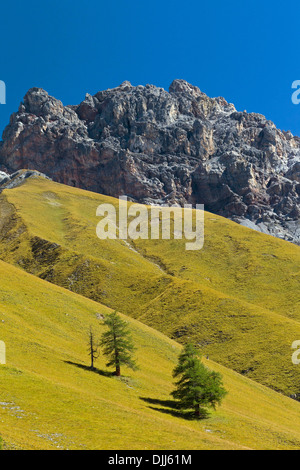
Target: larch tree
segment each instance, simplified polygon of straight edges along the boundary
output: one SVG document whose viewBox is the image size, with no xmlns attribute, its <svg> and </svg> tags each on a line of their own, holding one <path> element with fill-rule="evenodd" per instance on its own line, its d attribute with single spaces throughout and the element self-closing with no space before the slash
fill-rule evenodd
<svg viewBox="0 0 300 470">
<path fill-rule="evenodd" d="M 198 351 L 192 344 L 187 344 L 184 348 L 178 359 L 178 363 L 173 372 L 173 377 L 177 379 L 175 384 L 176 388 L 171 394 L 178 402 L 179 407 L 183 409 L 194 409 L 195 417 L 199 418 L 206 413 L 206 408 L 210 407 L 214 409 L 219 405 L 226 394 L 227 393 L 223 386 L 221 374 L 208 369 L 201 363 Z"/>
<path fill-rule="evenodd" d="M 96 343 L 95 336 L 92 327 L 90 327 L 89 334 L 88 352 L 90 356 L 91 363 L 90 368 L 92 370 L 94 370 L 94 364 L 95 360 L 99 357 L 98 347 Z"/>
<path fill-rule="evenodd" d="M 133 357 L 133 354 L 135 350 L 129 329 L 128 328 L 127 322 L 123 321 L 116 311 L 106 316 L 104 323 L 109 329 L 103 333 L 100 344 L 103 349 L 103 353 L 107 356 L 109 360 L 106 367 L 114 366 L 116 376 L 121 376 L 121 365 L 125 365 L 134 370 L 138 368 Z"/>
</svg>

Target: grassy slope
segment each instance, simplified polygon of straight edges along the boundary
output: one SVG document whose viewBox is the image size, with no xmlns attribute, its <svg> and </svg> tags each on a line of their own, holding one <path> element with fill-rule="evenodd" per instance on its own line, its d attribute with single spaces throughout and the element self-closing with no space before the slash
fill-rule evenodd
<svg viewBox="0 0 300 470">
<path fill-rule="evenodd" d="M 224 449 L 262 448 L 269 449 L 300 448 L 300 404 L 219 365 L 211 361 L 204 361 L 209 367 L 222 373 L 225 385 L 229 393 L 222 406 L 207 419 L 197 422 L 184 419 L 163 404 L 172 389 L 171 373 L 181 346 L 162 334 L 134 320 L 127 317 L 136 344 L 140 371 L 134 372 L 124 369 L 124 376 L 122 380 L 92 372 L 78 366 L 87 364 L 87 339 L 89 324 L 99 336 L 104 328 L 96 314 L 109 312 L 107 308 L 97 303 L 37 278 L 5 263 L 0 262 L 0 338 L 5 341 L 7 348 L 7 365 L 0 367 L 0 433 L 4 441 L 5 448 L 30 449 L 54 449 L 58 448 L 79 449 Z M 105 360 L 101 357 L 96 364 L 99 369 L 105 371 Z"/>
<path fill-rule="evenodd" d="M 61 185 L 41 179 L 32 179 L 16 189 L 4 191 L 0 198 L 1 218 L 4 222 L 0 232 L 2 236 L 0 251 L 1 258 L 45 279 L 91 298 L 136 318 L 181 341 L 191 339 L 200 345 L 203 352 L 215 360 L 277 390 L 289 394 L 299 391 L 300 368 L 291 363 L 291 343 L 300 336 L 299 301 L 299 282 L 300 248 L 294 245 L 250 230 L 221 217 L 205 213 L 205 243 L 203 249 L 197 252 L 185 251 L 184 241 L 151 241 L 139 240 L 130 245 L 118 240 L 101 241 L 96 238 L 95 229 L 98 220 L 95 216 L 97 205 L 103 202 L 118 203 L 115 199 Z"/>
</svg>

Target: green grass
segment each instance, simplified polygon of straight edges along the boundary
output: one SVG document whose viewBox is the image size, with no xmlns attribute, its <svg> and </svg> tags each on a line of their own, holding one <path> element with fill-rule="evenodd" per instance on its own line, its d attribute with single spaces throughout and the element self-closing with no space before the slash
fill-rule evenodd
<svg viewBox="0 0 300 470">
<path fill-rule="evenodd" d="M 102 355 L 96 363 L 99 373 L 86 370 L 89 363 L 87 348 L 89 325 L 99 337 L 105 328 L 96 316 L 110 311 L 107 307 L 37 278 L 1 261 L 0 266 L 0 338 L 5 341 L 7 350 L 7 364 L 0 366 L 0 431 L 6 449 L 235 449 L 297 449 L 300 445 L 300 403 L 281 395 L 210 360 L 203 360 L 208 367 L 221 373 L 228 393 L 221 407 L 211 413 L 208 419 L 197 421 L 187 419 L 169 406 L 170 394 L 173 388 L 172 371 L 181 348 L 179 344 L 136 320 L 121 316 L 128 321 L 137 349 L 136 354 L 140 369 L 134 372 L 124 368 L 121 380 L 108 375 Z"/>
<path fill-rule="evenodd" d="M 140 240 L 128 243 L 117 240 L 99 240 L 96 236 L 96 208 L 100 203 L 107 202 L 118 205 L 115 199 L 36 178 L 12 190 L 5 190 L 0 197 L 0 258 L 46 280 L 118 310 L 147 324 L 183 343 L 191 340 L 199 345 L 204 355 L 209 354 L 210 358 L 255 380 L 287 395 L 299 392 L 300 368 L 291 363 L 291 343 L 300 337 L 299 281 L 300 251 L 298 246 L 253 231 L 221 217 L 209 213 L 205 213 L 205 244 L 201 251 L 185 251 L 185 240 Z"/>
</svg>

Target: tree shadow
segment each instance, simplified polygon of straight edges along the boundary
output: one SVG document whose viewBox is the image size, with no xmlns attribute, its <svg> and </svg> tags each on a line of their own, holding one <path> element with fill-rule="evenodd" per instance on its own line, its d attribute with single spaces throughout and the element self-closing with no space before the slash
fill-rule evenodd
<svg viewBox="0 0 300 470">
<path fill-rule="evenodd" d="M 159 405 L 165 408 L 149 406 L 150 409 L 174 416 L 182 419 L 191 420 L 208 419 L 209 415 L 208 411 L 202 408 L 200 411 L 200 417 L 195 416 L 195 412 L 190 410 L 187 411 L 180 408 L 177 401 L 173 400 L 163 400 L 155 399 L 147 397 L 138 397 L 147 403 L 154 405 Z"/>
<path fill-rule="evenodd" d="M 89 366 L 82 364 L 70 361 L 63 361 L 66 363 L 77 367 L 87 371 L 92 372 L 99 375 L 107 377 L 111 377 L 115 376 L 115 372 L 109 371 L 104 370 L 96 368 L 97 367 L 92 368 Z"/>
</svg>

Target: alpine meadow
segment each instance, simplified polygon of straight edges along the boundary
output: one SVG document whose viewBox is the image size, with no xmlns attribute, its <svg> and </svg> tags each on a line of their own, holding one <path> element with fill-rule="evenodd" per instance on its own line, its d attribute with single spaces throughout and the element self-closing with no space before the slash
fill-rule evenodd
<svg viewBox="0 0 300 470">
<path fill-rule="evenodd" d="M 262 234 L 210 213 L 205 213 L 205 246 L 198 252 L 185 250 L 185 240 L 101 240 L 96 237 L 96 209 L 100 203 L 119 204 L 115 199 L 53 182 L 40 176 L 33 175 L 11 189 L 4 189 L 0 197 L 1 223 L 0 229 L 1 283 L 0 336 L 7 346 L 7 364 L 1 367 L 1 434 L 5 448 L 42 448 L 161 449 L 298 448 L 300 441 L 300 404 L 288 396 L 298 393 L 299 369 L 291 360 L 293 339 L 300 336 L 300 321 L 297 309 L 299 298 L 299 249 L 296 245 Z M 172 375 L 183 343 L 196 344 L 206 368 L 221 374 L 227 393 L 222 403 L 203 420 L 191 420 L 184 410 L 178 409 L 171 396 L 174 386 Z M 90 370 L 87 343 L 90 327 L 98 338 L 106 331 L 104 317 L 114 310 L 120 312 L 132 331 L 138 370 L 125 369 L 120 378 L 114 375 L 102 353 L 96 361 L 94 370 Z"/>
</svg>

